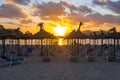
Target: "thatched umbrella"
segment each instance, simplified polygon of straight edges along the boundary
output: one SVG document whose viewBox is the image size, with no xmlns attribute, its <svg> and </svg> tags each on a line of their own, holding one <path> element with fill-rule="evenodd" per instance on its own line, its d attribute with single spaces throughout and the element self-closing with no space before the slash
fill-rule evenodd
<svg viewBox="0 0 120 80">
<path fill-rule="evenodd" d="M 33 35 L 33 38 L 36 39 L 41 39 L 50 38 L 54 38 L 54 36 L 43 29 L 43 24 L 45 23 L 39 23 L 38 26 L 40 27 L 40 31 Z"/>
<path fill-rule="evenodd" d="M 5 46 L 5 39 L 12 39 L 16 37 L 15 34 L 14 30 L 12 29 L 6 29 L 2 26 L 3 27 L 0 33 L 0 38 L 2 39 L 2 43 L 3 53 L 4 55 L 6 51 Z M 12 42 L 12 51 L 13 49 L 13 40 Z"/>
<path fill-rule="evenodd" d="M 44 26 L 42 25 L 45 23 L 39 23 L 38 26 L 40 27 L 40 31 L 33 35 L 33 38 L 36 39 L 40 39 L 41 43 L 41 53 L 39 54 L 43 55 L 43 39 L 46 39 L 46 45 L 48 45 L 47 40 L 48 39 L 54 39 L 55 37 L 54 36 L 43 29 Z M 44 54 L 47 55 L 49 54 Z"/>
<path fill-rule="evenodd" d="M 14 30 L 16 38 L 15 36 L 15 38 L 17 42 L 17 47 L 18 55 L 21 55 L 20 48 L 20 39 L 25 39 L 25 35 L 20 31 L 20 28 L 18 28 Z"/>
<path fill-rule="evenodd" d="M 89 38 L 87 37 L 88 36 L 81 32 L 81 30 L 80 29 L 83 24 L 84 23 L 80 22 L 79 26 L 76 32 L 75 32 L 74 37 L 75 39 L 77 39 L 77 44 L 79 42 L 79 39 L 86 39 L 86 38 Z M 78 54 L 79 51 L 79 45 L 76 46 L 76 54 Z M 85 44 L 87 44 L 85 43 Z M 85 41 L 86 42 L 86 41 Z"/>
<path fill-rule="evenodd" d="M 83 34 L 80 29 L 83 24 L 84 23 L 80 22 L 79 26 L 76 32 L 74 29 L 66 38 L 67 39 L 73 39 L 72 42 L 73 44 L 73 40 L 76 39 L 77 39 L 77 42 L 74 41 L 75 44 L 78 43 L 79 39 L 84 39 L 88 38 L 86 34 L 85 36 L 84 32 Z M 78 45 L 76 46 L 77 48 L 75 48 L 76 54 L 78 54 Z"/>
<path fill-rule="evenodd" d="M 3 25 L 0 25 L 0 38 L 2 41 L 2 45 L 3 53 L 5 53 L 5 41 L 3 36 L 3 32 L 5 28 L 4 27 Z"/>
<path fill-rule="evenodd" d="M 98 39 L 98 34 L 97 36 L 96 32 L 94 32 L 89 35 L 89 39 L 93 39 L 94 41 L 94 45 L 98 45 L 96 43 L 96 39 Z"/>
<path fill-rule="evenodd" d="M 86 39 L 88 37 L 83 33 L 82 33 L 80 29 L 83 24 L 84 23 L 80 22 L 79 26 L 76 32 L 74 29 L 68 36 L 67 35 L 65 39 L 72 39 L 72 49 L 74 53 L 71 54 L 73 56 L 70 56 L 70 61 L 75 61 L 76 62 L 77 61 L 77 57 L 79 50 L 79 40 L 82 39 Z M 74 51 L 75 51 L 76 52 L 74 52 Z"/>
<path fill-rule="evenodd" d="M 25 41 L 26 48 L 28 45 L 28 41 L 27 40 L 33 39 L 33 36 L 31 32 L 27 31 L 26 31 L 23 37 L 22 37 Z M 29 44 L 30 46 L 30 43 Z"/>
<path fill-rule="evenodd" d="M 83 24 L 84 23 L 80 22 L 79 26 L 76 32 L 75 33 L 74 38 L 80 39 L 84 39 L 88 38 L 86 34 L 85 36 L 84 32 L 83 34 L 80 29 Z"/>
<path fill-rule="evenodd" d="M 120 42 L 119 44 L 120 37 L 120 32 L 117 32 L 118 37 L 117 42 L 117 50 L 119 47 Z"/>
<path fill-rule="evenodd" d="M 120 36 L 120 32 L 119 34 L 116 30 L 116 28 L 112 28 L 108 31 L 108 35 L 109 39 L 114 39 L 114 55 L 115 57 L 116 47 L 116 43 L 115 43 L 117 39 L 117 50 L 118 48 Z"/>
<path fill-rule="evenodd" d="M 99 55 L 102 55 L 103 51 L 103 41 L 104 39 L 108 39 L 108 37 L 103 31 L 102 29 L 101 32 L 98 36 L 98 39 L 101 39 L 101 54 Z"/>
<path fill-rule="evenodd" d="M 65 38 L 67 41 L 67 45 L 70 45 L 70 41 L 69 40 L 74 38 L 75 32 L 75 30 L 74 30 L 68 34 Z"/>
<path fill-rule="evenodd" d="M 66 39 L 83 39 L 87 38 L 87 35 L 83 34 L 85 33 L 82 33 L 80 29 L 83 23 L 81 21 L 78 28 L 76 32 L 74 29 L 71 33 L 70 32 L 68 36 L 66 36 Z"/>
</svg>

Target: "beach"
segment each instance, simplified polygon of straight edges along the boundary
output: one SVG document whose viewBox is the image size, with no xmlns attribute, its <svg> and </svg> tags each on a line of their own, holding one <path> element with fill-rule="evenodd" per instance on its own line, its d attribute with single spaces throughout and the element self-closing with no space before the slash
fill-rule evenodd
<svg viewBox="0 0 120 80">
<path fill-rule="evenodd" d="M 0 0 L 0 80 L 120 80 L 120 0 Z"/>
<path fill-rule="evenodd" d="M 38 52 L 34 52 L 34 55 L 25 57 L 25 61 L 24 64 L 16 64 L 11 66 L 1 67 L 0 68 L 0 80 L 120 80 L 120 75 L 119 77 L 120 72 L 119 68 L 120 64 L 119 62 L 111 62 L 101 61 L 101 59 L 94 62 L 89 62 L 84 60 L 78 59 L 78 62 L 70 62 L 68 56 L 67 54 L 66 56 L 66 51 L 61 51 L 61 52 L 55 55 L 56 56 L 51 56 L 51 61 L 49 62 L 42 62 L 40 55 L 39 57 L 37 53 Z"/>
</svg>

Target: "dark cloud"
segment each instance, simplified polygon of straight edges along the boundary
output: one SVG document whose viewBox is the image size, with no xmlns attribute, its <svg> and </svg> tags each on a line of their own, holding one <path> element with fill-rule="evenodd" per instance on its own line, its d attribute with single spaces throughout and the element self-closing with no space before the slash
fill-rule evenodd
<svg viewBox="0 0 120 80">
<path fill-rule="evenodd" d="M 86 6 L 81 6 L 76 9 L 81 13 L 85 13 L 84 14 L 88 13 L 92 13 L 93 11 L 89 8 Z"/>
<path fill-rule="evenodd" d="M 83 13 L 89 13 L 93 12 L 91 9 L 86 6 L 82 5 L 77 7 L 71 4 L 69 4 L 65 2 L 61 1 L 60 3 L 64 6 L 65 6 L 69 9 L 70 9 L 71 14 L 74 10 L 75 11 Z"/>
<path fill-rule="evenodd" d="M 103 6 L 105 6 L 109 9 L 117 13 L 120 13 L 120 0 L 118 1 L 114 1 L 114 2 L 110 0 L 109 1 L 107 0 L 105 1 L 107 2 L 98 0 L 93 0 L 93 4 Z"/>
<path fill-rule="evenodd" d="M 70 23 L 74 25 L 77 23 L 79 23 L 81 21 L 86 22 L 86 17 L 80 14 L 74 13 L 70 13 L 72 14 L 69 14 L 67 18 L 68 18 L 69 21 L 70 19 Z"/>
<path fill-rule="evenodd" d="M 94 13 L 96 14 L 92 14 L 87 16 L 86 17 L 88 21 L 93 21 L 97 24 L 109 23 L 110 24 L 120 24 L 120 17 L 119 19 L 120 16 L 108 15 L 109 14 L 104 15 L 98 14 L 100 13 Z"/>
<path fill-rule="evenodd" d="M 0 17 L 3 18 L 23 18 L 27 16 L 21 11 L 21 9 L 16 6 L 12 4 L 2 4 L 0 7 Z"/>
<path fill-rule="evenodd" d="M 120 1 L 116 1 L 116 2 L 109 1 L 108 6 L 108 8 L 112 10 L 117 13 L 120 13 Z"/>
<path fill-rule="evenodd" d="M 34 4 L 33 9 L 35 10 L 33 14 L 35 16 L 39 16 L 41 19 L 46 20 L 59 20 L 59 16 L 64 16 L 68 15 L 68 16 L 72 14 L 77 14 L 74 12 L 78 12 L 76 13 L 84 15 L 86 14 L 94 12 L 89 8 L 85 6 L 82 6 L 76 7 L 73 5 L 66 3 L 68 2 L 60 1 L 59 3 L 51 2 L 39 4 L 40 3 Z M 65 11 L 66 7 L 70 12 L 70 13 Z"/>
<path fill-rule="evenodd" d="M 57 3 L 53 2 L 44 3 L 40 4 L 34 4 L 34 7 L 32 8 L 36 8 L 33 10 L 35 10 L 34 12 L 34 16 L 38 16 L 43 20 L 59 21 L 60 21 L 59 15 L 60 16 L 65 16 L 65 18 L 68 22 L 69 21 L 70 24 L 74 25 L 80 22 L 80 21 L 87 22 L 93 22 L 95 24 L 102 24 L 106 23 L 113 24 L 120 24 L 120 20 L 119 18 L 120 16 L 108 15 L 109 14 L 103 15 L 102 15 L 99 13 L 94 13 L 94 11 L 90 8 L 86 7 L 88 6 L 82 5 L 77 7 L 73 5 L 66 2 L 60 1 L 62 2 Z M 98 0 L 94 0 L 94 4 L 100 5 L 104 5 L 104 6 L 108 5 L 109 2 L 109 4 L 111 3 L 107 0 L 103 0 L 106 2 L 103 2 Z M 66 12 L 65 9 L 66 8 L 71 12 Z"/>
<path fill-rule="evenodd" d="M 32 23 L 32 20 L 28 19 L 23 19 L 19 21 L 21 22 L 19 23 L 26 24 Z"/>
<path fill-rule="evenodd" d="M 5 0 L 8 2 L 12 2 L 22 5 L 28 5 L 30 2 L 30 0 Z"/>
<path fill-rule="evenodd" d="M 63 4 L 58 3 L 50 2 L 47 3 L 37 4 L 33 6 L 37 8 L 36 12 L 35 10 L 35 15 L 40 16 L 59 16 L 65 14 L 64 9 L 62 5 Z"/>
<path fill-rule="evenodd" d="M 103 1 L 97 0 L 93 0 L 93 2 L 91 3 L 98 5 L 102 5 L 102 6 L 107 4 Z"/>
<path fill-rule="evenodd" d="M 68 4 L 64 2 L 61 1 L 60 3 L 51 2 L 39 4 L 39 3 L 34 4 L 33 9 L 36 11 L 33 12 L 33 16 L 38 16 L 43 20 L 47 20 L 60 21 L 59 15 L 60 16 L 65 16 L 66 14 L 64 6 L 65 5 L 69 6 L 68 5 Z"/>
<path fill-rule="evenodd" d="M 80 21 L 85 22 L 89 22 L 87 23 L 91 22 L 90 23 L 92 22 L 92 24 L 99 25 L 106 23 L 111 24 L 115 24 L 120 25 L 120 17 L 119 19 L 120 16 L 108 15 L 109 14 L 103 15 L 99 14 L 101 13 L 96 13 L 90 14 L 86 16 L 84 16 L 80 14 L 72 13 L 71 15 L 70 13 L 68 17 L 67 17 L 70 21 L 71 24 L 76 24 L 80 22 Z"/>
</svg>

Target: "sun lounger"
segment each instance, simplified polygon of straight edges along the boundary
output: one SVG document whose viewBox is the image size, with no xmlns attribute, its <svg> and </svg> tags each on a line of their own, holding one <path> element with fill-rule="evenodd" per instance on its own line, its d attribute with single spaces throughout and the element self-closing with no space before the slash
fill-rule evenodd
<svg viewBox="0 0 120 80">
<path fill-rule="evenodd" d="M 86 60 L 89 61 L 96 61 L 96 57 L 94 56 L 86 56 Z"/>
<path fill-rule="evenodd" d="M 50 62 L 50 56 L 42 56 L 42 61 L 45 62 Z"/>
<path fill-rule="evenodd" d="M 76 56 L 70 56 L 70 62 L 77 62 L 78 61 L 78 57 Z"/>
<path fill-rule="evenodd" d="M 108 59 L 109 62 L 113 62 L 116 61 L 116 57 L 114 56 L 109 56 Z"/>
<path fill-rule="evenodd" d="M 43 56 L 42 57 L 42 61 L 45 62 L 50 62 L 51 58 L 50 59 L 50 54 L 48 52 L 44 52 Z"/>
<path fill-rule="evenodd" d="M 88 51 L 85 57 L 87 61 L 96 61 L 96 59 L 97 55 L 95 51 Z"/>
<path fill-rule="evenodd" d="M 108 52 L 110 51 L 106 50 L 108 51 L 104 51 L 102 56 L 103 60 L 108 61 Z"/>
<path fill-rule="evenodd" d="M 107 61 L 112 62 L 116 61 L 116 57 L 118 56 L 114 55 L 114 51 L 112 50 L 109 51 L 104 51 L 103 58 L 103 59 Z"/>
<path fill-rule="evenodd" d="M 4 60 L 5 59 L 0 59 L 0 67 L 6 66 L 9 65 L 8 61 Z"/>
<path fill-rule="evenodd" d="M 78 60 L 78 58 L 76 54 L 72 53 L 69 55 L 69 61 L 72 62 L 77 62 Z"/>
<path fill-rule="evenodd" d="M 120 61 L 120 51 L 119 49 L 116 53 L 116 61 Z"/>
<path fill-rule="evenodd" d="M 33 49 L 34 48 L 31 47 L 27 48 L 26 52 L 24 54 L 25 56 L 29 56 L 29 55 L 33 54 Z"/>
<path fill-rule="evenodd" d="M 19 57 L 11 55 L 1 55 L 1 58 L 7 61 L 9 64 L 10 65 L 17 63 L 24 63 L 24 59 L 25 60 L 23 57 Z"/>
</svg>

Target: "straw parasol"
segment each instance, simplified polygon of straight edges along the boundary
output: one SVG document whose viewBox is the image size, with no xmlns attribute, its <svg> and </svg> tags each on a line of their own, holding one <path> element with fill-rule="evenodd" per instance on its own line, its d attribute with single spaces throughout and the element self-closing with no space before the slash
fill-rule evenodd
<svg viewBox="0 0 120 80">
<path fill-rule="evenodd" d="M 103 51 L 103 41 L 104 39 L 108 39 L 108 37 L 104 32 L 104 31 L 100 29 L 101 33 L 99 35 L 98 33 L 97 39 L 101 39 L 101 54 L 99 55 L 102 55 Z"/>
<path fill-rule="evenodd" d="M 80 27 L 84 24 L 81 22 L 80 22 L 79 26 L 76 32 L 75 33 L 74 38 L 81 39 L 86 39 L 87 38 L 87 34 L 86 36 L 84 33 L 82 33 L 80 29 L 82 28 Z"/>
<path fill-rule="evenodd" d="M 38 32 L 35 34 L 33 36 L 34 39 L 39 39 L 52 38 L 56 38 L 54 36 L 43 29 L 44 26 L 42 25 L 45 23 L 39 23 L 38 25 L 40 28 L 39 32 Z"/>
<path fill-rule="evenodd" d="M 28 45 L 28 39 L 29 41 L 34 38 L 33 37 L 33 36 L 31 32 L 27 31 L 26 31 L 23 37 L 23 38 L 25 41 L 26 48 Z M 29 43 L 29 45 L 30 45 L 30 44 Z"/>
<path fill-rule="evenodd" d="M 14 29 L 15 35 L 17 40 L 18 39 L 25 39 L 26 38 L 24 34 L 21 32 L 19 27 L 16 29 Z"/>
<path fill-rule="evenodd" d="M 116 44 L 115 46 L 116 39 L 117 41 L 117 49 L 119 44 L 120 35 L 116 30 L 115 26 L 114 28 L 109 29 L 108 31 L 108 35 L 109 39 L 114 39 L 114 55 L 115 57 L 116 48 Z"/>
<path fill-rule="evenodd" d="M 98 39 L 98 34 L 97 36 L 96 32 L 92 32 L 94 33 L 90 33 L 89 38 L 89 39 L 93 39 L 95 41 L 94 44 L 96 44 L 96 39 Z"/>
<path fill-rule="evenodd" d="M 15 35 L 16 37 L 15 38 L 17 42 L 17 50 L 19 52 L 17 52 L 19 56 L 21 54 L 20 49 L 20 39 L 24 39 L 25 37 L 25 35 L 21 32 L 19 27 L 16 29 L 14 29 Z"/>
<path fill-rule="evenodd" d="M 73 40 L 75 44 L 78 43 L 79 39 L 86 39 L 87 37 L 87 35 L 83 34 L 85 33 L 82 33 L 80 29 L 83 24 L 84 23 L 80 22 L 79 26 L 76 32 L 74 29 L 67 37 L 66 35 L 66 39 L 72 39 L 72 44 L 73 42 Z M 76 50 L 75 48 L 76 52 L 77 54 L 78 52 L 78 48 L 77 50 L 78 46 L 77 46 Z M 76 43 L 74 40 L 75 39 L 78 41 Z M 73 47 L 73 44 L 72 45 Z"/>
<path fill-rule="evenodd" d="M 47 39 L 54 39 L 57 38 L 53 35 L 44 30 L 44 25 L 43 27 L 44 23 L 40 22 L 42 23 L 39 23 L 38 25 L 40 28 L 39 32 L 38 32 L 35 34 L 33 36 L 34 39 L 40 39 L 41 43 L 41 54 L 43 54 L 43 39 L 46 39 L 46 43 L 46 45 L 50 45 L 47 43 L 49 41 Z"/>
<path fill-rule="evenodd" d="M 80 22 L 79 26 L 76 32 L 74 29 L 71 33 L 70 32 L 68 36 L 66 36 L 66 39 L 86 39 L 87 37 L 87 35 L 83 34 L 85 33 L 82 33 L 80 29 L 83 24 L 84 23 Z"/>
<path fill-rule="evenodd" d="M 5 40 L 3 36 L 4 31 L 3 33 L 4 30 L 5 32 L 4 28 L 5 29 L 3 25 L 0 25 L 0 39 L 2 40 L 2 44 L 3 54 L 5 53 Z"/>
<path fill-rule="evenodd" d="M 5 54 L 5 39 L 12 39 L 12 51 L 13 49 L 13 40 L 16 36 L 15 37 L 15 33 L 13 29 L 5 29 L 4 26 L 1 25 L 0 30 L 0 39 L 2 39 L 2 42 L 3 54 Z"/>
<path fill-rule="evenodd" d="M 98 34 L 98 37 L 96 38 L 101 39 L 108 39 L 108 37 L 104 32 L 104 31 L 100 29 L 100 32 L 102 33 Z"/>
</svg>

